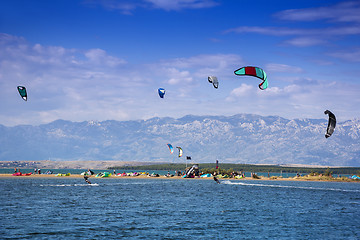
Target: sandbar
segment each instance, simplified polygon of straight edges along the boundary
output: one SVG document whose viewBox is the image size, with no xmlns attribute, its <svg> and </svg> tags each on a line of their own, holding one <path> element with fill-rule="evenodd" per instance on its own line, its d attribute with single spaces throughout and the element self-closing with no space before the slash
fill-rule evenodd
<svg viewBox="0 0 360 240">
<path fill-rule="evenodd" d="M 249 177 L 239 179 L 235 178 L 219 178 L 220 181 L 228 180 L 235 181 L 242 181 L 247 180 L 256 181 L 260 180 L 273 181 L 317 181 L 338 182 L 355 182 L 360 183 L 360 181 L 358 180 L 343 177 L 341 178 L 333 178 L 322 176 L 307 176 L 287 178 L 277 177 L 269 177 L 271 178 L 261 176 L 261 177 L 257 179 Z M 101 179 L 99 180 L 106 179 L 167 179 L 190 180 L 213 180 L 213 177 L 203 177 L 187 178 L 183 178 L 180 176 L 167 177 L 161 174 L 159 177 L 151 177 L 147 175 L 131 176 L 116 176 L 112 175 L 112 176 L 101 178 L 96 178 L 95 176 L 91 176 L 90 179 Z M 42 178 L 83 178 L 83 175 L 79 174 L 72 174 L 69 176 L 58 176 L 55 174 L 34 174 L 27 176 L 14 176 L 11 174 L 0 174 L 0 178 L 20 178 L 22 179 L 27 178 L 31 179 Z"/>
</svg>

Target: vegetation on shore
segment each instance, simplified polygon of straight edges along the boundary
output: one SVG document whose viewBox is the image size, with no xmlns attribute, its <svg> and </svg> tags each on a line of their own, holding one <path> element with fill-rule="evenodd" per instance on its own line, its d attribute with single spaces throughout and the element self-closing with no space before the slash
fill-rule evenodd
<svg viewBox="0 0 360 240">
<path fill-rule="evenodd" d="M 314 181 L 318 181 L 318 180 L 322 181 L 326 181 L 343 182 L 360 182 L 360 180 L 358 179 L 354 179 L 342 176 L 343 177 L 337 177 L 322 175 L 321 174 L 316 176 L 308 175 L 300 177 L 295 178 L 301 180 Z"/>
<path fill-rule="evenodd" d="M 314 175 L 320 175 L 320 174 L 329 176 L 329 174 L 337 175 L 340 174 L 355 174 L 360 175 L 360 167 L 347 167 L 325 168 L 295 167 L 287 167 L 275 165 L 263 165 L 241 164 L 236 164 L 224 163 L 220 164 L 220 167 L 217 171 L 215 163 L 200 163 L 199 166 L 202 172 L 207 173 L 212 173 L 215 171 L 220 172 L 225 174 L 229 174 L 234 171 L 249 172 L 254 172 L 289 173 L 300 173 Z M 172 171 L 186 169 L 186 164 L 178 164 L 170 163 L 168 164 L 140 165 L 138 166 L 115 166 L 107 168 L 109 169 L 139 170 L 167 170 Z M 188 164 L 189 167 L 192 164 Z"/>
</svg>

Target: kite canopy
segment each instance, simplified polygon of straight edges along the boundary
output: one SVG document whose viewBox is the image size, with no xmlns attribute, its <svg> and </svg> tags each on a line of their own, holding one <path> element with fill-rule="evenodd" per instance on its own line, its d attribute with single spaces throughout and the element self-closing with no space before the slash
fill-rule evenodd
<svg viewBox="0 0 360 240">
<path fill-rule="evenodd" d="M 161 88 L 158 89 L 158 93 L 160 97 L 160 98 L 164 98 L 165 93 L 165 89 Z"/>
<path fill-rule="evenodd" d="M 329 119 L 328 124 L 327 131 L 325 135 L 326 138 L 330 137 L 334 131 L 336 124 L 336 118 L 334 114 L 328 110 L 327 109 L 324 113 L 324 114 L 328 114 L 329 115 Z"/>
<path fill-rule="evenodd" d="M 167 145 L 169 148 L 171 155 L 174 151 L 173 146 L 171 144 L 167 144 Z"/>
<path fill-rule="evenodd" d="M 217 77 L 213 76 L 208 76 L 208 80 L 211 84 L 212 82 L 215 89 L 216 88 L 217 90 L 218 86 L 218 83 L 219 85 Z"/>
<path fill-rule="evenodd" d="M 181 147 L 175 147 L 178 148 L 179 152 L 178 157 L 181 157 L 183 155 L 183 151 Z"/>
<path fill-rule="evenodd" d="M 265 90 L 268 86 L 267 76 L 265 72 L 260 68 L 251 66 L 247 66 L 238 69 L 234 71 L 235 75 L 254 76 L 264 81 L 258 85 L 261 90 Z"/>
<path fill-rule="evenodd" d="M 20 95 L 24 101 L 27 101 L 27 92 L 25 87 L 23 86 L 18 86 L 17 88 Z"/>
</svg>

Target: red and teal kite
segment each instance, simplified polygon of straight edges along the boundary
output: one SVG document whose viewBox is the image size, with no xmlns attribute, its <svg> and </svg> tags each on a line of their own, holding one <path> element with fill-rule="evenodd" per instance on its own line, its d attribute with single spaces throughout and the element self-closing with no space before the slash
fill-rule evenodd
<svg viewBox="0 0 360 240">
<path fill-rule="evenodd" d="M 261 90 L 265 90 L 268 86 L 267 76 L 263 69 L 256 67 L 251 66 L 247 66 L 238 69 L 234 71 L 235 75 L 243 75 L 254 76 L 264 81 L 258 85 Z"/>
</svg>

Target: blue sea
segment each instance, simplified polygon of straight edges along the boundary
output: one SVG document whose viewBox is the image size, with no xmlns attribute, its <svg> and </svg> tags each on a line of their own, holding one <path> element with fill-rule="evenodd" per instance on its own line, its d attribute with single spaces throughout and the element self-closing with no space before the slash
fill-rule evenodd
<svg viewBox="0 0 360 240">
<path fill-rule="evenodd" d="M 232 180 L 221 180 L 221 185 L 212 180 L 186 179 L 179 180 L 159 178 L 137 179 L 112 178 L 108 179 L 89 178 L 93 184 L 86 184 L 82 178 L 0 178 L 0 227 L 0 239 L 206 239 L 360 239 L 360 183 L 316 182 Z"/>
</svg>

